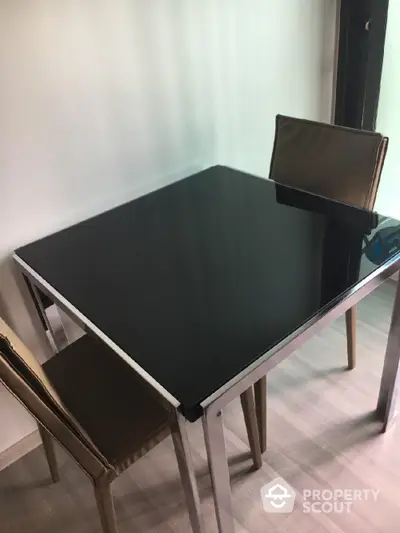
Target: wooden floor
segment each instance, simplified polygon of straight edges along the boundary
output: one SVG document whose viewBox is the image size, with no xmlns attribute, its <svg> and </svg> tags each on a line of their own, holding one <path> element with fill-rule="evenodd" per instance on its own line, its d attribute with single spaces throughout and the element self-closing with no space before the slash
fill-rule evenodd
<svg viewBox="0 0 400 533">
<path fill-rule="evenodd" d="M 268 432 L 268 447 L 263 468 L 257 472 L 251 472 L 244 427 L 239 402 L 232 403 L 225 414 L 226 438 L 231 465 L 236 531 L 242 533 L 304 533 L 308 532 L 351 533 L 395 533 L 400 531 L 400 423 L 384 436 L 379 433 L 380 428 L 370 415 L 375 408 L 395 285 L 389 281 L 359 305 L 358 340 L 358 359 L 356 369 L 350 372 L 345 370 L 346 354 L 343 318 L 315 338 L 270 374 L 269 381 Z M 59 449 L 62 481 L 56 485 L 51 485 L 43 451 L 38 448 L 0 473 L 0 533 L 92 533 L 100 531 L 91 484 L 66 453 Z M 189 533 L 190 529 L 171 441 L 167 439 L 116 481 L 113 485 L 120 533 Z M 297 500 L 293 514 L 268 514 L 263 511 L 260 498 L 260 488 L 279 475 L 297 490 L 333 488 L 340 489 L 380 489 L 378 502 L 355 501 L 351 514 L 304 514 Z M 216 529 L 201 424 L 190 426 L 190 437 L 195 465 L 197 469 L 207 533 L 215 533 Z"/>
</svg>

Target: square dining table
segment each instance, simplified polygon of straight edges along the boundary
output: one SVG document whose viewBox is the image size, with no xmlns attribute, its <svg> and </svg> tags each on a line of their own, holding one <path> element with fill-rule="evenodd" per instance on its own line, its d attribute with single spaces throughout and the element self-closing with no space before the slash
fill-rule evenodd
<svg viewBox="0 0 400 533">
<path fill-rule="evenodd" d="M 400 222 L 389 218 L 291 188 L 223 166 L 215 166 L 20 248 L 14 254 L 18 272 L 27 283 L 32 296 L 37 298 L 39 289 L 86 331 L 100 339 L 127 362 L 127 371 L 135 371 L 153 387 L 170 406 L 180 433 L 182 456 L 187 475 L 183 480 L 193 529 L 197 533 L 204 531 L 197 487 L 185 425 L 202 418 L 218 526 L 221 533 L 233 533 L 234 527 L 229 475 L 224 438 L 222 412 L 227 404 L 257 382 L 316 332 L 353 306 L 400 268 Z M 400 353 L 400 292 L 397 288 L 376 411 L 384 431 L 394 417 Z M 39 308 L 30 301 L 31 310 Z"/>
</svg>

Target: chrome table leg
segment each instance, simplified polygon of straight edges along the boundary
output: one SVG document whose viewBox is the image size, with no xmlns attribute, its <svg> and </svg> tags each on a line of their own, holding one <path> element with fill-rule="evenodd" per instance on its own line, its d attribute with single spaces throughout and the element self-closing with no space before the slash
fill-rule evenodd
<svg viewBox="0 0 400 533">
<path fill-rule="evenodd" d="M 209 469 L 211 476 L 214 501 L 219 533 L 234 533 L 233 513 L 231 497 L 229 472 L 223 430 L 222 411 L 215 411 L 211 405 L 205 412 L 203 416 L 203 423 L 208 460 Z"/>
<path fill-rule="evenodd" d="M 55 353 L 60 352 L 61 346 L 57 339 L 57 335 L 55 331 L 51 322 L 48 317 L 39 294 L 37 287 L 33 284 L 26 278 L 26 283 L 29 284 L 30 289 L 32 296 L 36 303 L 46 326 L 47 330 L 52 342 Z"/>
<path fill-rule="evenodd" d="M 398 281 L 391 323 L 386 351 L 377 408 L 377 413 L 380 419 L 383 423 L 383 431 L 385 432 L 394 420 L 396 412 L 396 402 L 397 392 L 400 382 L 400 313 L 400 281 Z"/>
<path fill-rule="evenodd" d="M 183 416 L 177 411 L 173 412 L 172 431 L 172 436 L 176 455 L 182 483 L 184 490 L 189 515 L 193 531 L 193 533 L 205 533 L 197 484 L 186 429 L 186 422 Z"/>
<path fill-rule="evenodd" d="M 28 312 L 36 334 L 40 343 L 40 346 L 43 351 L 44 359 L 47 359 L 53 355 L 54 355 L 54 347 L 48 336 L 44 327 L 45 320 L 42 314 L 41 308 L 36 303 L 36 298 L 35 293 L 33 290 L 33 286 L 28 278 L 24 274 L 18 265 L 14 263 L 13 268 L 14 278 L 16 282 L 24 303 Z"/>
</svg>

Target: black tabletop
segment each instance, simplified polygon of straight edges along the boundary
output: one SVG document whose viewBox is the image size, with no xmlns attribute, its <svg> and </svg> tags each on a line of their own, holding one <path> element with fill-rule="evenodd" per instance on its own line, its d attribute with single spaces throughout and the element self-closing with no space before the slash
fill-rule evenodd
<svg viewBox="0 0 400 533">
<path fill-rule="evenodd" d="M 399 222 L 283 186 L 224 167 L 216 166 L 19 249 L 16 254 L 109 338 L 179 402 L 184 413 L 191 420 L 200 414 L 199 404 L 229 380 L 294 331 L 399 252 Z"/>
</svg>

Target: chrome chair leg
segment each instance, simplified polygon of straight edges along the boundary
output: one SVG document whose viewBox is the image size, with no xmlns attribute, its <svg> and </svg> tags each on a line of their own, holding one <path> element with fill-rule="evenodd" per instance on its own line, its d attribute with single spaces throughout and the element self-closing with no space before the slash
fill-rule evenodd
<svg viewBox="0 0 400 533">
<path fill-rule="evenodd" d="M 240 396 L 242 408 L 246 426 L 251 452 L 254 465 L 257 470 L 261 468 L 262 462 L 258 422 L 252 387 L 243 392 Z"/>
</svg>

